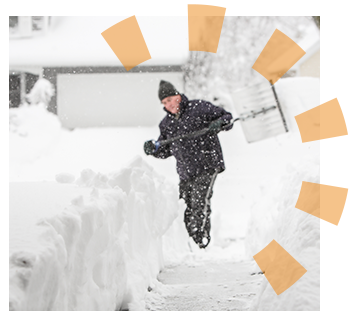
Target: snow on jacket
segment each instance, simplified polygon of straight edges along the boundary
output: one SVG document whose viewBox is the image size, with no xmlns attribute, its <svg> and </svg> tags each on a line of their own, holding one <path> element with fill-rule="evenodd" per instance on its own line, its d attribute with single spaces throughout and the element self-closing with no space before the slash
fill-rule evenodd
<svg viewBox="0 0 350 322">
<path fill-rule="evenodd" d="M 177 161 L 177 171 L 181 181 L 190 179 L 204 172 L 211 172 L 218 168 L 221 173 L 225 168 L 221 146 L 217 134 L 211 134 L 207 133 L 193 138 L 184 138 L 160 147 L 153 155 L 158 158 L 167 158 L 171 156 L 175 157 Z M 200 130 L 208 127 L 211 122 L 220 118 L 224 121 L 224 125 L 229 123 L 232 118 L 231 113 L 206 101 L 200 100 L 190 100 L 182 93 L 180 105 L 180 113 L 178 118 L 173 114 L 165 110 L 167 114 L 159 124 L 160 132 L 159 141 Z M 233 127 L 231 126 L 226 129 L 227 131 Z"/>
</svg>

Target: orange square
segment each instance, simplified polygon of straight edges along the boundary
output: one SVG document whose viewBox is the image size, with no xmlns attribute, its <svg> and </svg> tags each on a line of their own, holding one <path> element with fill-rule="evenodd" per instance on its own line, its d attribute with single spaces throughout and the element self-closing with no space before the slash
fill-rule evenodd
<svg viewBox="0 0 350 322">
<path fill-rule="evenodd" d="M 320 116 L 321 120 L 321 140 L 330 139 L 334 138 L 348 135 L 348 128 L 346 124 L 344 113 L 340 105 L 338 98 L 334 96 L 334 98 L 321 104 L 321 112 Z"/>
<path fill-rule="evenodd" d="M 277 295 L 279 295 L 289 288 L 303 276 L 307 271 L 302 265 L 298 262 L 281 246 L 274 240 L 265 247 L 265 248 L 255 255 L 253 257 L 262 271 Z"/>
<path fill-rule="evenodd" d="M 301 210 L 319 218 L 338 226 L 344 208 L 347 197 L 348 189 L 332 186 L 308 182 L 303 181 L 298 200 L 295 208 Z"/>
<path fill-rule="evenodd" d="M 295 117 L 303 143 L 313 141 L 341 136 L 348 134 L 346 125 L 344 117 L 341 108 L 337 99 L 336 98 L 296 116 Z"/>
<path fill-rule="evenodd" d="M 343 214 L 348 196 L 349 188 L 334 186 L 326 184 L 321 184 L 321 196 L 320 200 L 321 204 L 320 206 L 321 210 L 320 219 L 326 221 L 334 226 L 338 226 L 341 218 Z"/>
<path fill-rule="evenodd" d="M 222 25 L 224 21 L 224 17 L 215 16 L 211 17 L 201 16 L 188 16 L 188 28 L 189 50 L 192 51 L 204 51 L 214 53 L 216 53 L 218 48 L 221 32 Z"/>
<path fill-rule="evenodd" d="M 133 16 L 114 25 L 103 32 L 102 31 L 102 35 L 115 54 L 123 65 L 127 71 L 147 60 L 151 59 L 151 56 L 135 16 Z"/>
<path fill-rule="evenodd" d="M 304 54 L 305 56 L 305 51 L 291 39 L 283 33 L 277 29 L 276 29 L 257 59 L 252 68 L 258 72 L 268 80 L 272 84 L 276 83 Z"/>
<path fill-rule="evenodd" d="M 314 216 L 320 218 L 321 198 L 321 186 L 320 184 L 302 181 L 302 184 L 297 202 L 295 206 L 295 208 L 296 208 Z"/>
<path fill-rule="evenodd" d="M 297 122 L 301 138 L 301 140 L 303 143 L 312 141 L 316 141 L 320 139 L 321 136 L 320 105 L 309 110 L 294 117 Z"/>
<path fill-rule="evenodd" d="M 189 41 L 189 51 L 202 51 L 216 53 L 217 51 L 226 9 L 221 7 L 206 5 L 188 5 L 188 19 Z"/>
</svg>

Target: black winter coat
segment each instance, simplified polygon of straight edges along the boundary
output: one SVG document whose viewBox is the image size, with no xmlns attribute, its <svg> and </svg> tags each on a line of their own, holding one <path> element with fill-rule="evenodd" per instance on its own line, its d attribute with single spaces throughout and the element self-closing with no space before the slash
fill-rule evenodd
<svg viewBox="0 0 350 322">
<path fill-rule="evenodd" d="M 225 168 L 221 146 L 217 134 L 211 134 L 207 133 L 194 138 L 181 139 L 160 147 L 153 155 L 158 158 L 167 158 L 173 155 L 177 161 L 177 171 L 181 181 L 186 181 L 204 172 L 213 172 L 217 168 L 221 173 Z M 174 114 L 170 113 L 165 110 L 167 114 L 159 124 L 160 132 L 159 141 L 200 130 L 208 127 L 211 122 L 220 118 L 224 121 L 224 125 L 229 123 L 232 118 L 231 113 L 206 101 L 200 100 L 189 100 L 185 95 L 181 95 L 180 112 L 178 119 L 176 119 Z M 231 129 L 231 126 L 225 130 Z"/>
</svg>

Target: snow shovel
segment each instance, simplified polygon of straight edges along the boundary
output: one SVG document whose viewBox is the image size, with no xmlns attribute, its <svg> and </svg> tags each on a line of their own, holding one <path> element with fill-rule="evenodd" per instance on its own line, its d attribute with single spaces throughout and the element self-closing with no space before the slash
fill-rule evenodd
<svg viewBox="0 0 350 322">
<path fill-rule="evenodd" d="M 178 140 L 182 139 L 193 138 L 204 134 L 209 131 L 209 128 L 206 128 L 190 133 L 180 135 L 175 137 L 160 141 L 154 141 L 156 152 L 160 146 L 163 146 Z M 251 118 L 253 119 L 257 116 L 261 114 L 265 114 L 267 112 L 271 110 L 276 109 L 276 105 L 265 108 L 260 109 L 262 110 L 256 111 L 252 111 L 248 114 L 244 115 L 242 115 L 238 118 L 234 119 L 233 121 L 226 125 L 222 127 L 220 131 L 228 128 L 232 125 L 237 121 L 239 120 L 244 121 Z"/>
<path fill-rule="evenodd" d="M 156 141 L 154 142 L 156 150 L 157 151 L 160 146 L 163 146 L 178 140 L 186 138 L 193 138 L 204 134 L 208 132 L 209 130 L 209 128 L 205 128 L 198 131 L 193 132 L 185 134 L 180 135 L 175 137 L 160 141 Z M 220 131 L 228 128 L 236 122 L 237 121 L 241 119 L 239 118 L 237 118 L 228 124 L 223 126 L 220 130 Z"/>
</svg>

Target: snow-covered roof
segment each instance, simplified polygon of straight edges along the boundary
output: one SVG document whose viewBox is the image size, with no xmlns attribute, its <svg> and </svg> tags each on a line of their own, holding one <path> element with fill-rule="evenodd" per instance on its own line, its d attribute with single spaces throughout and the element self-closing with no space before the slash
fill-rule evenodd
<svg viewBox="0 0 350 322">
<path fill-rule="evenodd" d="M 306 30 L 306 34 L 298 43 L 299 46 L 306 52 L 305 55 L 290 69 L 293 70 L 298 69 L 301 64 L 307 60 L 312 56 L 319 50 L 320 50 L 320 32 L 318 28 L 317 27 L 312 25 Z"/>
<path fill-rule="evenodd" d="M 100 33 L 128 17 L 107 17 L 52 17 L 52 22 L 46 35 L 40 35 L 30 38 L 9 39 L 9 60 L 10 66 L 115 66 L 123 66 L 119 60 Z M 152 58 L 140 65 L 177 65 L 182 64 L 186 61 L 189 52 L 188 43 L 188 26 L 187 17 L 136 17 Z"/>
</svg>

